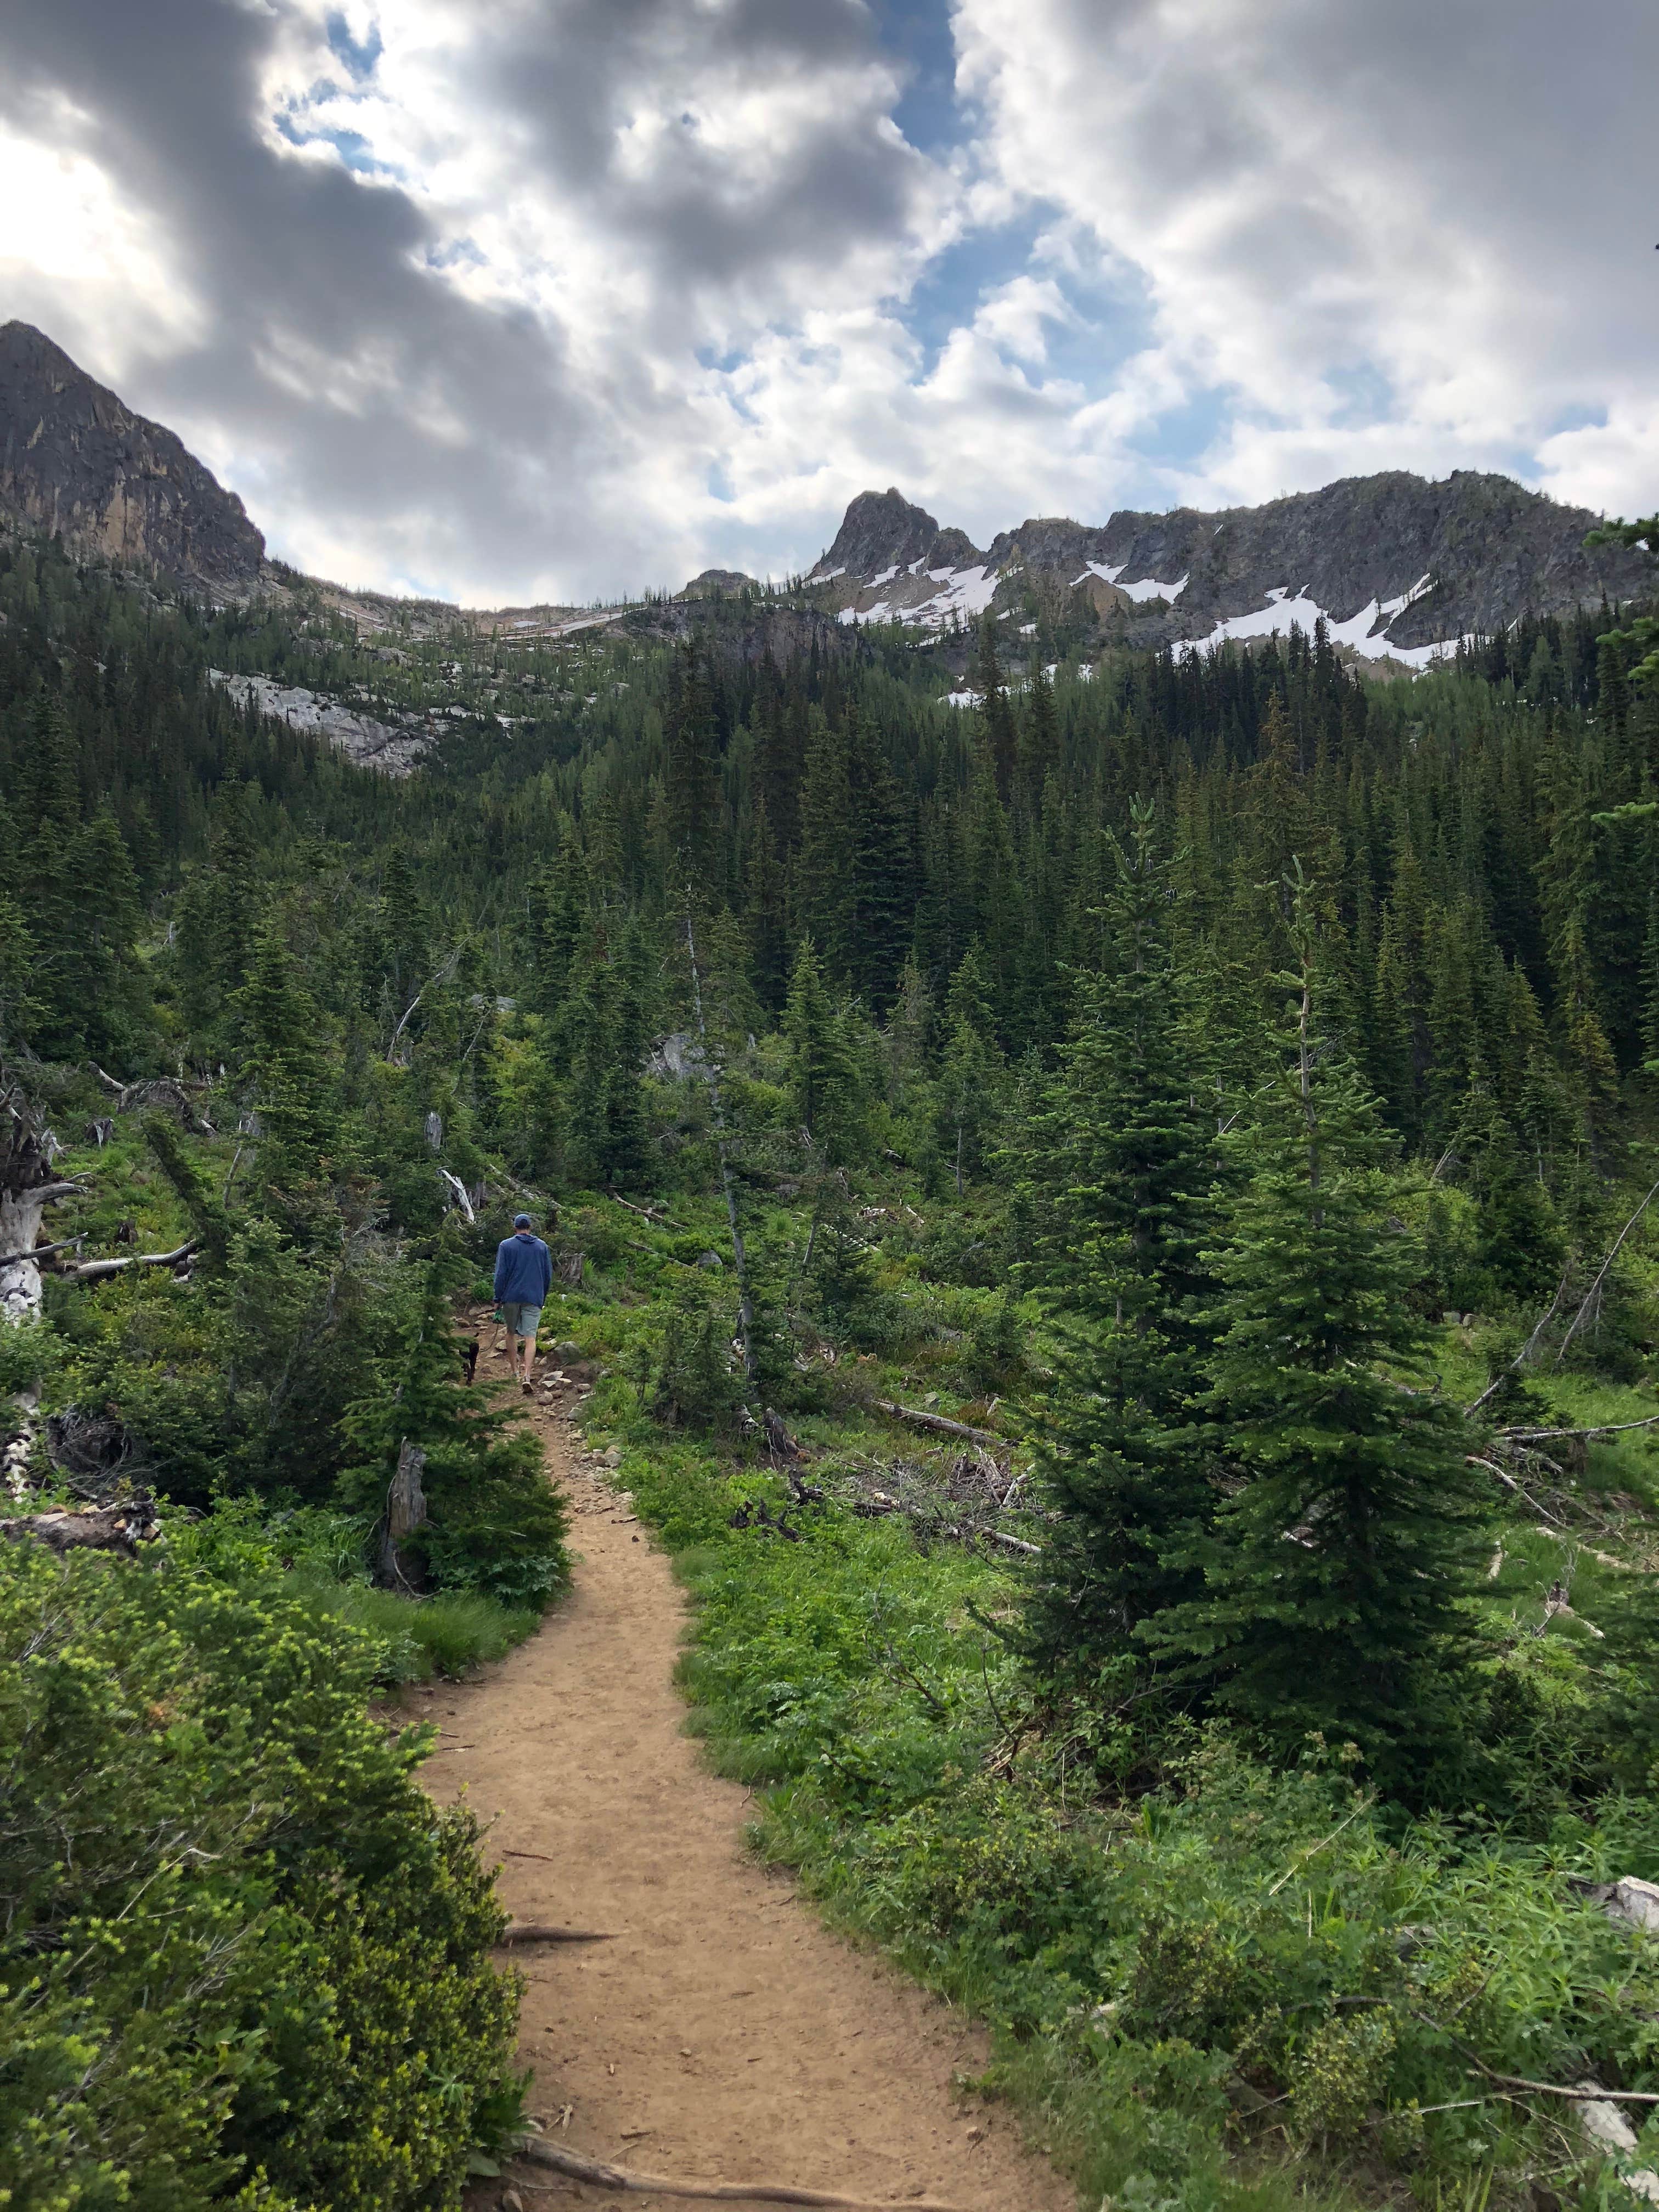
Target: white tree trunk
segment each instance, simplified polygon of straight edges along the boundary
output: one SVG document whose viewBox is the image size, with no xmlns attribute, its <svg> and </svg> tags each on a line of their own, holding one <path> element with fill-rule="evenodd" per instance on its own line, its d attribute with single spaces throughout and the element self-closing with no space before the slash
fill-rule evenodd
<svg viewBox="0 0 1659 2212">
<path fill-rule="evenodd" d="M 14 1193 L 0 1187 L 0 1255 L 28 1255 L 38 1242 L 50 1185 Z M 39 1264 L 29 1257 L 11 1257 L 0 1266 L 0 1322 L 15 1326 L 39 1317 L 42 1304 L 41 1280 Z"/>
</svg>

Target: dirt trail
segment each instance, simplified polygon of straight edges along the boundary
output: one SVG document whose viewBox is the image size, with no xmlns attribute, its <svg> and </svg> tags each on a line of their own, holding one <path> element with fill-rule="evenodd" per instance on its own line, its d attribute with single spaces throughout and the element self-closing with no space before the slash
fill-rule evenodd
<svg viewBox="0 0 1659 2212">
<path fill-rule="evenodd" d="M 684 1605 L 664 1556 L 583 1457 L 556 1395 L 538 1392 L 535 1416 L 552 1474 L 573 1503 L 574 1591 L 532 1640 L 477 1680 L 405 1700 L 442 1726 L 441 1747 L 425 1771 L 433 1795 L 447 1802 L 465 1790 L 501 1858 L 503 1900 L 516 1917 L 617 1932 L 605 1945 L 539 1948 L 514 1954 L 527 1976 L 520 2052 L 535 2074 L 529 2106 L 556 2138 L 591 2157 L 678 2179 L 769 2179 L 895 2201 L 925 2196 L 985 2212 L 1073 2212 L 1075 2195 L 1045 2161 L 1024 2150 L 1012 2117 L 953 2090 L 953 2077 L 984 2069 L 984 2039 L 951 2010 L 827 1933 L 785 1878 L 765 1871 L 742 1848 L 749 1793 L 707 1772 L 684 1729 L 684 1707 L 671 1679 L 684 1629 Z M 546 2177 L 553 2189 L 524 2199 L 671 2209 L 683 2199 L 628 2197 Z M 486 1326 L 480 1375 L 505 1372 Z M 469 2200 L 478 2208 L 497 2204 L 504 2185 L 489 2184 Z"/>
</svg>

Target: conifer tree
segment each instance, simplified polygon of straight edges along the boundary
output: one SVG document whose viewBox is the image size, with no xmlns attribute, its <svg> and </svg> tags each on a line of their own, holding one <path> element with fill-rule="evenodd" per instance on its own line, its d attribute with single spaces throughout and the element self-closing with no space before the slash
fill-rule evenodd
<svg viewBox="0 0 1659 2212">
<path fill-rule="evenodd" d="M 1041 817 L 1043 794 L 1050 776 L 1056 775 L 1060 764 L 1061 744 L 1052 684 L 1047 672 L 1039 662 L 1032 670 L 1029 703 L 1022 733 L 1021 781 L 1026 809 L 1033 817 Z"/>
<path fill-rule="evenodd" d="M 961 1196 L 969 1175 L 978 1167 L 984 1142 L 997 1117 L 1006 1065 L 995 1037 L 995 1024 L 978 942 L 969 946 L 951 981 L 944 1012 L 944 1041 L 938 1089 L 941 1140 L 951 1161 L 956 1191 Z"/>
<path fill-rule="evenodd" d="M 1208 1515 L 1208 1480 L 1188 1408 L 1207 1334 L 1208 1274 L 1200 1252 L 1208 1221 L 1213 1150 L 1190 1037 L 1182 1032 L 1182 982 L 1172 952 L 1171 864 L 1157 854 L 1152 807 L 1136 804 L 1128 851 L 1114 848 L 1114 877 L 1101 915 L 1103 967 L 1077 979 L 1073 1020 L 1057 1075 L 1045 1085 L 1028 1130 L 1018 1194 L 1030 1254 L 1024 1272 L 1054 1311 L 1063 1345 L 1044 1413 L 1046 1481 L 1059 1510 L 1028 1613 L 1033 1648 L 1053 1674 L 1086 1673 L 1109 1656 L 1124 1654 L 1135 1626 L 1196 1588 L 1194 1571 L 1170 1562 L 1176 1540 L 1190 1537 Z"/>
<path fill-rule="evenodd" d="M 850 818 L 846 825 L 846 864 L 852 878 L 849 975 L 854 988 L 873 1008 L 884 1009 L 891 998 L 907 947 L 913 901 L 911 842 L 904 802 L 873 724 L 866 716 L 854 712 L 847 725 L 847 763 Z"/>
<path fill-rule="evenodd" d="M 781 1028 L 792 1048 L 791 1095 L 793 1119 L 810 1135 L 817 1137 L 837 1073 L 833 1011 L 814 944 L 809 936 L 799 944 L 792 971 Z"/>
<path fill-rule="evenodd" d="M 1419 1360 L 1425 1335 L 1407 1300 L 1416 1260 L 1411 1241 L 1390 1224 L 1380 1168 L 1386 1149 L 1376 1112 L 1349 1057 L 1326 1045 L 1317 1010 L 1316 951 L 1301 898 L 1294 921 L 1299 945 L 1279 1077 L 1255 1122 L 1237 1141 L 1246 1177 L 1214 1262 L 1222 1284 L 1206 1413 L 1218 1429 L 1226 1480 L 1212 1530 L 1183 1554 L 1204 1576 L 1203 1591 L 1141 1626 L 1146 1647 L 1229 1711 L 1292 1750 L 1311 1729 L 1352 1739 L 1379 1769 L 1396 1772 L 1446 1742 L 1458 1678 L 1475 1646 L 1468 1600 L 1489 1501 L 1468 1465 L 1462 1417 L 1434 1393 L 1403 1382 Z"/>
<path fill-rule="evenodd" d="M 749 827 L 744 888 L 744 920 L 749 950 L 750 972 L 757 998 L 768 1013 L 775 1013 L 783 1003 L 788 982 L 787 923 L 785 873 L 780 860 L 764 795 L 757 799 Z"/>
<path fill-rule="evenodd" d="M 691 882 L 702 899 L 717 892 L 717 844 L 721 811 L 717 732 L 714 697 L 705 658 L 694 641 L 681 650 L 675 670 L 665 730 L 666 757 L 665 793 L 671 843 L 682 880 Z"/>
<path fill-rule="evenodd" d="M 16 1052 L 26 1039 L 37 1033 L 45 1010 L 33 993 L 38 952 L 21 908 L 15 900 L 0 893 L 0 1060 Z"/>
<path fill-rule="evenodd" d="M 1018 744 L 1018 732 L 998 653 L 994 619 L 988 610 L 981 623 L 973 681 L 979 696 L 987 748 L 999 797 L 1006 805 L 1012 795 Z"/>
<path fill-rule="evenodd" d="M 304 983 L 278 921 L 264 926 L 257 941 L 248 981 L 237 995 L 234 1012 L 244 1043 L 244 1066 L 253 1084 L 267 1181 L 278 1191 L 294 1193 L 304 1184 L 326 1181 L 337 1163 L 337 1104 L 319 1009 Z"/>
<path fill-rule="evenodd" d="M 568 992 L 587 902 L 587 872 L 585 855 L 574 836 L 562 836 L 556 857 L 533 878 L 527 895 L 529 949 L 534 986 L 534 1001 L 539 1012 L 556 1017 Z"/>
<path fill-rule="evenodd" d="M 848 975 L 855 955 L 854 884 L 848 850 L 853 810 L 853 787 L 844 731 L 814 714 L 800 794 L 800 842 L 794 871 L 794 915 L 799 929 L 813 938 L 828 972 L 838 977 Z"/>
</svg>

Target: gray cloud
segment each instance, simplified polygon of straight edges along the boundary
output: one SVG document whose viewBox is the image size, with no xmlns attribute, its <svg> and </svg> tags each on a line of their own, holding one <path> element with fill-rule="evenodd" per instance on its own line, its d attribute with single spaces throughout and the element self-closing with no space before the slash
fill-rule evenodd
<svg viewBox="0 0 1659 2212">
<path fill-rule="evenodd" d="M 526 186 L 556 202 L 644 295 L 632 318 L 647 348 L 612 341 L 600 375 L 571 358 L 583 301 L 562 301 L 556 266 L 537 307 L 470 295 L 430 265 L 447 246 L 441 210 L 379 175 L 367 184 L 332 161 L 298 158 L 273 143 L 264 109 L 294 15 L 162 0 L 139 10 L 113 0 L 21 0 L 10 14 L 0 114 L 26 134 L 64 136 L 52 103 L 66 94 L 83 117 L 82 147 L 180 250 L 183 275 L 205 309 L 202 342 L 141 365 L 127 395 L 156 415 L 219 426 L 218 445 L 251 460 L 258 482 L 240 484 L 258 513 L 261 484 L 283 511 L 348 519 L 338 532 L 410 575 L 503 591 L 533 579 L 574 592 L 656 577 L 663 555 L 663 517 L 634 505 L 631 482 L 657 448 L 695 461 L 701 434 L 672 375 L 708 337 L 687 307 L 688 295 L 713 289 L 752 320 L 788 308 L 775 273 L 787 264 L 792 285 L 828 281 L 863 240 L 902 230 L 919 163 L 894 134 L 872 128 L 872 109 L 810 112 L 823 71 L 880 70 L 868 17 L 852 0 L 750 0 L 710 14 L 659 0 L 593 0 L 491 18 L 503 35 L 477 38 L 456 94 L 466 126 L 517 132 Z M 706 137 L 696 110 L 630 174 L 623 143 L 631 118 L 679 101 L 764 100 L 781 85 L 809 108 L 744 179 Z M 712 36 L 686 38 L 700 17 Z"/>
<path fill-rule="evenodd" d="M 865 0 L 398 0 L 373 67 L 329 52 L 322 0 L 13 0 L 0 40 L 0 137 L 82 161 L 27 173 L 64 201 L 63 233 L 0 206 L 0 312 L 28 313 L 143 410 L 174 424 L 241 492 L 280 552 L 327 572 L 493 599 L 675 582 L 711 558 L 775 572 L 813 558 L 853 491 L 892 480 L 981 538 L 1025 513 L 1253 497 L 1378 466 L 1514 465 L 1565 495 L 1631 509 L 1658 500 L 1659 175 L 1645 97 L 1659 64 L 1659 17 L 1644 0 L 935 0 L 959 52 L 960 142 L 924 158 L 893 125 L 902 83 Z M 950 245 L 956 325 L 926 350 L 904 322 L 908 289 Z M 1092 349 L 1088 270 L 1107 269 L 1146 326 Z M 1011 222 L 1036 240 L 1021 270 L 991 241 Z M 373 0 L 345 0 L 370 46 Z"/>
<path fill-rule="evenodd" d="M 603 416 L 565 374 L 557 333 L 528 314 L 476 307 L 421 267 L 433 238 L 428 218 L 404 191 L 361 187 L 343 168 L 274 155 L 256 128 L 260 75 L 280 25 L 275 17 L 164 0 L 141 9 L 88 0 L 21 0 L 9 15 L 5 106 L 25 128 L 51 97 L 65 90 L 90 117 L 86 148 L 184 248 L 185 273 L 207 305 L 206 342 L 153 368 L 133 396 L 158 415 L 202 415 L 223 423 L 234 445 L 269 457 L 273 474 L 289 477 L 301 500 L 422 516 L 451 542 L 432 563 L 439 573 L 468 544 L 496 534 L 520 551 L 592 525 L 581 488 L 604 441 Z M 419 415 L 452 410 L 471 428 L 460 447 L 420 434 Z M 356 365 L 344 393 L 307 383 L 306 363 Z M 300 377 L 274 373 L 297 353 Z M 555 477 L 544 459 L 552 450 L 566 463 Z"/>
</svg>

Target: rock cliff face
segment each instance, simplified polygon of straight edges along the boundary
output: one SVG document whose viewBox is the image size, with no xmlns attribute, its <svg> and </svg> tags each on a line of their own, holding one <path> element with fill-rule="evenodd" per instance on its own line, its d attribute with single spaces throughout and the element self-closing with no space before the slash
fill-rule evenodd
<svg viewBox="0 0 1659 2212">
<path fill-rule="evenodd" d="M 258 577 L 264 541 L 241 505 L 167 428 L 136 415 L 33 326 L 15 320 L 0 326 L 0 511 L 24 526 L 59 532 L 70 550 L 224 590 L 246 586 Z"/>
<path fill-rule="evenodd" d="M 1441 483 L 1396 472 L 1342 481 L 1254 508 L 1160 514 L 1121 511 L 1097 527 L 1060 519 L 1030 520 L 981 551 L 894 491 L 862 494 L 851 503 L 834 544 L 809 577 L 844 620 L 897 620 L 931 628 L 1024 603 L 1031 586 L 1081 592 L 1134 642 L 1190 647 L 1326 620 L 1338 642 L 1364 654 L 1420 666 L 1462 635 L 1495 632 L 1526 612 L 1564 614 L 1581 605 L 1650 595 L 1652 574 L 1640 556 L 1613 548 L 1586 551 L 1582 542 L 1596 519 L 1497 475 L 1458 471 Z"/>
</svg>

